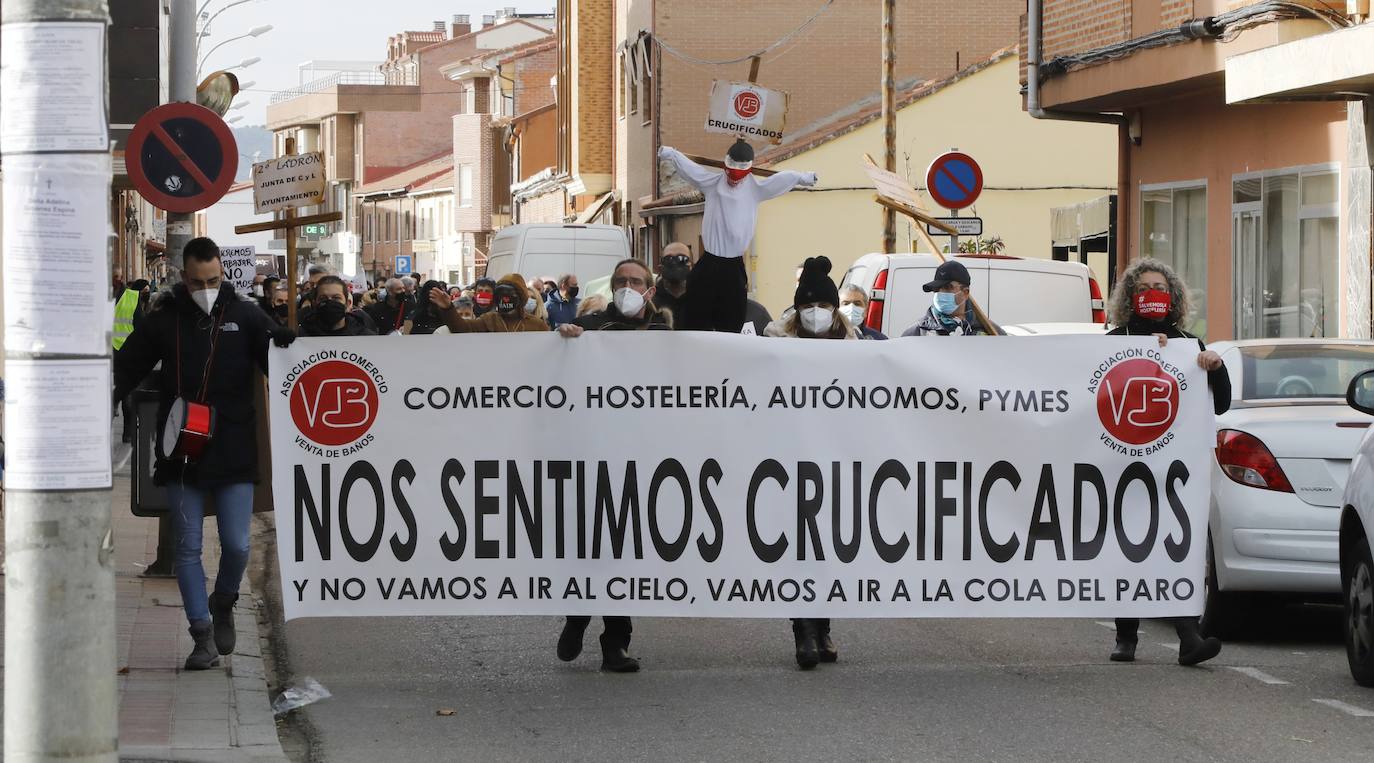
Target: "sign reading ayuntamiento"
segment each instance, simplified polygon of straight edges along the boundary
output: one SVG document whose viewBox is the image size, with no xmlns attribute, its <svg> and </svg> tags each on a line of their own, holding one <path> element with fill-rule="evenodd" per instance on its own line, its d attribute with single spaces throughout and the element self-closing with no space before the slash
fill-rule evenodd
<svg viewBox="0 0 1374 763">
<path fill-rule="evenodd" d="M 999 337 L 960 342 L 901 340 L 888 342 L 775 340 L 718 334 L 591 334 L 574 339 L 545 335 L 421 336 L 433 351 L 379 337 L 304 339 L 271 352 L 271 422 L 276 520 L 286 616 L 569 614 L 736 617 L 1084 617 L 1189 615 L 1201 612 L 1213 416 L 1195 345 L 1122 337 Z M 472 364 L 470 357 L 501 358 L 497 363 Z"/>
</svg>

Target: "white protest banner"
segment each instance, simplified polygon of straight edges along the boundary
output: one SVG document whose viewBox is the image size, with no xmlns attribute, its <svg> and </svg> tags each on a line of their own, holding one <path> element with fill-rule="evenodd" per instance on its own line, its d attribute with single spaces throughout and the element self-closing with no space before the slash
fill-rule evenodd
<svg viewBox="0 0 1374 763">
<path fill-rule="evenodd" d="M 262 214 L 315 205 L 322 202 L 325 188 L 325 175 L 322 153 L 313 152 L 279 157 L 253 165 L 253 182 L 255 213 Z"/>
<path fill-rule="evenodd" d="M 760 139 L 776 144 L 782 142 L 789 99 L 788 93 L 761 87 L 753 83 L 714 80 L 710 94 L 708 115 L 705 128 L 706 132 L 741 135 L 747 138 Z"/>
<path fill-rule="evenodd" d="M 255 247 L 250 246 L 245 247 L 221 247 L 220 250 L 225 279 L 230 282 L 238 293 L 247 294 L 252 290 L 254 279 L 257 273 L 257 259 Z"/>
<path fill-rule="evenodd" d="M 286 616 L 557 614 L 738 617 L 1154 617 L 1201 612 L 1214 418 L 1195 344 L 1126 337 L 997 337 L 958 341 L 904 340 L 885 342 L 758 339 L 736 335 L 589 332 L 575 339 L 529 334 L 297 340 L 290 348 L 270 350 L 270 405 L 276 522 Z M 473 364 L 471 357 L 500 357 L 499 363 Z"/>
</svg>

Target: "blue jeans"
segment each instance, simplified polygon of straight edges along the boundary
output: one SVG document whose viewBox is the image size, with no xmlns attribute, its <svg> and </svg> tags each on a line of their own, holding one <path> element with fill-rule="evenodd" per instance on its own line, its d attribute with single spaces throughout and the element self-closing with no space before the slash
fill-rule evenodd
<svg viewBox="0 0 1374 763">
<path fill-rule="evenodd" d="M 168 485 L 167 490 L 176 536 L 174 568 L 188 621 L 193 623 L 210 619 L 202 555 L 205 494 L 211 493 L 215 501 L 221 553 L 219 568 L 215 581 L 215 593 L 236 596 L 249 559 L 250 520 L 252 515 L 254 488 L 253 483 L 233 483 L 205 489 L 177 484 Z"/>
</svg>

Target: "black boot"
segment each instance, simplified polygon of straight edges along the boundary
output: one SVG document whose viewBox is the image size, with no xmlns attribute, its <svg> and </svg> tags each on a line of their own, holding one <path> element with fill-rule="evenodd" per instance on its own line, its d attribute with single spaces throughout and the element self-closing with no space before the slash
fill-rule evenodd
<svg viewBox="0 0 1374 763">
<path fill-rule="evenodd" d="M 627 646 L 621 639 L 613 637 L 608 639 L 605 633 L 600 638 L 603 655 L 602 670 L 610 672 L 625 673 L 637 672 L 640 667 L 639 661 L 627 655 Z"/>
<path fill-rule="evenodd" d="M 820 660 L 818 642 L 815 624 L 811 619 L 798 618 L 792 621 L 795 643 L 795 658 L 797 663 L 802 670 L 809 670 L 814 668 Z"/>
<path fill-rule="evenodd" d="M 1192 666 L 1216 657 L 1221 652 L 1221 641 L 1215 637 L 1203 638 L 1200 632 L 1197 620 L 1193 618 L 1186 618 L 1176 621 L 1176 629 L 1180 639 L 1178 663 L 1185 666 Z"/>
<path fill-rule="evenodd" d="M 830 619 L 816 620 L 818 655 L 821 663 L 835 663 L 838 659 L 838 650 L 830 635 Z"/>
<path fill-rule="evenodd" d="M 1137 641 L 1125 641 L 1118 638 L 1115 643 L 1115 646 L 1110 655 L 1110 660 L 1117 662 L 1133 662 L 1135 658 L 1135 653 L 1137 645 Z"/>
<path fill-rule="evenodd" d="M 581 652 L 583 648 L 583 638 L 585 630 L 589 623 L 590 618 L 584 617 L 567 617 L 557 643 L 557 658 L 566 662 L 574 660 Z"/>
<path fill-rule="evenodd" d="M 195 621 L 190 625 L 189 632 L 195 643 L 193 650 L 185 661 L 184 669 L 190 671 L 206 670 L 219 664 L 219 657 L 216 653 L 213 643 L 213 628 L 210 621 Z"/>
<path fill-rule="evenodd" d="M 236 642 L 236 632 L 233 611 L 238 598 L 237 594 L 227 595 L 216 592 L 209 596 L 208 602 L 213 622 L 213 630 L 215 646 L 220 655 L 227 655 L 233 652 Z"/>
</svg>

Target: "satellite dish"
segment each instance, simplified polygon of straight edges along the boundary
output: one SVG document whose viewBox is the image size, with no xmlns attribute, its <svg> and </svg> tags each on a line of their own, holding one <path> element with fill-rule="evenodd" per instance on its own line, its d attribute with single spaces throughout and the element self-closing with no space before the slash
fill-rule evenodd
<svg viewBox="0 0 1374 763">
<path fill-rule="evenodd" d="M 197 88 L 197 103 L 202 106 L 211 110 L 221 117 L 225 115 L 231 106 L 233 99 L 240 91 L 238 79 L 234 74 L 224 71 L 216 71 L 207 76 Z"/>
</svg>

